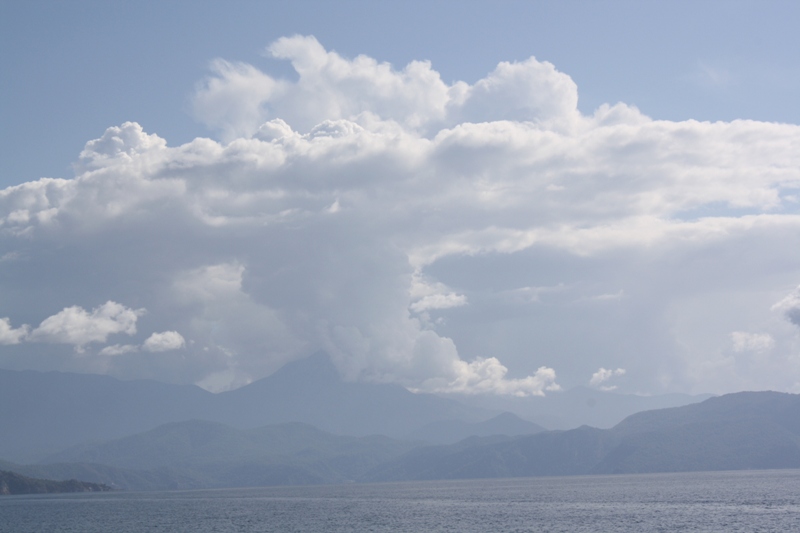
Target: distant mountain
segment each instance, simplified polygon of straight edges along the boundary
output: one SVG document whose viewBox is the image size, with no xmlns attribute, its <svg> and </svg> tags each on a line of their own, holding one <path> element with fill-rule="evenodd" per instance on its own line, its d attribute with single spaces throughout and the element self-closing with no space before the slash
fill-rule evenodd
<svg viewBox="0 0 800 533">
<path fill-rule="evenodd" d="M 90 463 L 77 463 L 35 464 L 23 465 L 0 460 L 0 469 L 10 471 L 32 477 L 59 480 L 79 479 L 89 482 L 105 484 L 113 489 L 132 490 L 172 490 L 202 488 L 202 482 L 195 477 L 168 467 L 151 470 L 135 470 Z"/>
<path fill-rule="evenodd" d="M 25 462 L 36 460 L 44 455 L 84 441 L 99 441 L 144 431 L 167 422 L 196 418 L 198 414 L 209 409 L 216 396 L 196 386 L 172 385 L 149 380 L 121 381 L 107 376 L 69 373 L 0 370 L 0 442 L 0 457 Z"/>
<path fill-rule="evenodd" d="M 220 423 L 195 420 L 164 425 L 150 431 L 96 445 L 81 445 L 44 459 L 39 471 L 54 474 L 68 464 L 93 465 L 113 469 L 103 472 L 99 470 L 90 479 L 128 488 L 195 488 L 324 483 L 337 483 L 358 479 L 371 469 L 410 450 L 418 445 L 381 436 L 355 437 L 334 435 L 300 423 L 288 423 L 247 430 L 239 430 Z M 126 475 L 129 479 L 120 481 L 120 475 Z"/>
<path fill-rule="evenodd" d="M 64 481 L 57 481 L 45 479 L 38 479 L 20 475 L 14 472 L 0 470 L 0 495 L 31 494 L 75 492 L 99 492 L 112 490 L 111 487 L 101 484 L 78 481 L 73 479 Z"/>
<path fill-rule="evenodd" d="M 670 472 L 677 471 L 794 468 L 800 467 L 800 395 L 771 392 L 743 392 L 710 399 L 697 405 L 635 414 L 615 427 L 614 432 L 620 440 L 619 446 L 593 469 L 600 473 Z"/>
<path fill-rule="evenodd" d="M 324 483 L 570 475 L 779 468 L 800 468 L 800 395 L 769 392 L 750 392 L 720 396 L 695 405 L 644 412 L 630 416 L 612 429 L 598 429 L 587 426 L 565 431 L 548 431 L 518 436 L 499 435 L 472 436 L 451 445 L 427 446 L 382 436 L 352 437 L 331 434 L 305 424 L 287 423 L 251 429 L 236 429 L 220 423 L 196 420 L 166 424 L 152 430 L 99 444 L 83 444 L 50 456 L 45 464 L 23 466 L 0 461 L 0 469 L 17 472 L 26 476 L 56 479 L 77 478 L 127 489 L 170 489 Z M 441 435 L 452 438 L 450 430 L 493 433 L 495 429 L 531 428 L 523 421 L 508 413 L 482 423 L 445 423 Z M 432 433 L 434 425 L 424 430 Z"/>
<path fill-rule="evenodd" d="M 268 377 L 241 388 L 218 395 L 217 409 L 222 416 L 212 419 L 243 428 L 286 422 L 299 421 L 333 433 L 359 436 L 381 434 L 400 438 L 428 423 L 454 419 L 476 421 L 488 418 L 494 412 L 478 407 L 469 407 L 456 401 L 429 394 L 412 393 L 400 385 L 343 381 L 327 355 L 319 353 L 304 359 L 290 363 Z"/>
<path fill-rule="evenodd" d="M 491 410 L 511 412 L 527 420 L 533 420 L 550 429 L 571 429 L 584 425 L 600 428 L 611 428 L 630 415 L 642 411 L 682 406 L 697 403 L 712 397 L 710 394 L 694 395 L 676 393 L 648 396 L 618 393 L 613 391 L 602 391 L 585 387 L 576 387 L 562 392 L 552 392 L 544 396 L 521 397 L 492 395 L 470 395 L 452 394 L 447 396 L 464 404 Z"/>
<path fill-rule="evenodd" d="M 318 354 L 306 359 L 290 363 L 271 376 L 230 392 L 213 394 L 195 386 L 172 385 L 148 380 L 122 381 L 106 376 L 68 373 L 0 370 L 0 457 L 20 462 L 32 462 L 79 443 L 104 441 L 146 431 L 166 423 L 195 419 L 221 422 L 242 429 L 287 422 L 307 423 L 330 432 L 360 436 L 379 434 L 401 437 L 431 422 L 457 419 L 471 421 L 486 419 L 496 413 L 429 394 L 415 394 L 398 385 L 344 382 L 326 355 Z"/>
<path fill-rule="evenodd" d="M 436 444 L 452 444 L 472 436 L 482 437 L 486 436 L 499 435 L 513 436 L 539 433 L 547 430 L 540 425 L 522 419 L 515 414 L 507 412 L 481 422 L 468 422 L 461 420 L 448 420 L 430 423 L 407 435 L 412 440 L 418 440 Z"/>
<path fill-rule="evenodd" d="M 376 481 L 595 474 L 782 468 L 800 468 L 800 395 L 771 392 L 746 392 L 712 398 L 698 404 L 635 414 L 611 429 L 605 430 L 584 426 L 570 431 L 555 431 L 491 442 L 476 441 L 469 445 L 436 446 L 416 449 L 367 473 L 365 479 Z"/>
</svg>

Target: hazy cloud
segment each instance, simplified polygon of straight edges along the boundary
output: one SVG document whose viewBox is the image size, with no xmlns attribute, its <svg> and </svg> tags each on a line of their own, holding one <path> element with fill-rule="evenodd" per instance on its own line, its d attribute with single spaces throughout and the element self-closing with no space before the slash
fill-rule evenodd
<svg viewBox="0 0 800 533">
<path fill-rule="evenodd" d="M 771 335 L 767 333 L 732 332 L 731 337 L 733 344 L 733 348 L 735 352 L 745 352 L 749 351 L 758 352 L 762 352 L 770 349 L 774 346 L 775 341 Z"/>
<path fill-rule="evenodd" d="M 129 353 L 134 353 L 139 351 L 139 347 L 136 345 L 127 344 L 127 345 L 114 344 L 105 347 L 98 352 L 100 355 L 107 356 L 114 356 L 121 355 Z"/>
<path fill-rule="evenodd" d="M 800 327 L 800 286 L 790 294 L 772 306 L 772 310 L 782 312 L 789 321 L 795 325 Z"/>
<path fill-rule="evenodd" d="M 615 390 L 618 387 L 615 385 L 603 385 L 612 378 L 622 376 L 626 374 L 626 369 L 618 368 L 614 370 L 601 367 L 597 372 L 593 373 L 589 381 L 589 384 L 602 390 L 607 391 Z"/>
</svg>

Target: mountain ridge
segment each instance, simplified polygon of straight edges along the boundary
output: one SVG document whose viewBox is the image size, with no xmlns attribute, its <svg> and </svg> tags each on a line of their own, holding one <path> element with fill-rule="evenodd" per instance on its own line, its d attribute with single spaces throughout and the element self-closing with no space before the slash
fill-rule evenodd
<svg viewBox="0 0 800 533">
<path fill-rule="evenodd" d="M 0 460 L 0 469 L 15 471 L 28 476 L 47 477 L 67 476 L 124 488 L 147 489 L 168 489 L 322 483 L 413 481 L 447 479 L 644 473 L 779 468 L 800 468 L 800 395 L 765 391 L 730 394 L 685 407 L 669 408 L 634 414 L 610 430 L 587 426 L 516 436 L 473 436 L 453 444 L 431 446 L 379 436 L 358 437 L 337 435 L 300 423 L 278 424 L 251 429 L 237 429 L 221 423 L 197 420 L 169 423 L 144 433 L 93 445 L 81 445 L 47 458 L 53 464 L 15 465 Z"/>
<path fill-rule="evenodd" d="M 577 475 L 783 468 L 800 468 L 800 395 L 767 391 L 736 393 L 708 399 L 701 403 L 634 414 L 610 430 L 584 426 L 571 430 L 540 433 L 464 448 L 460 446 L 435 446 L 414 450 L 375 469 L 365 477 L 371 481 L 386 481 L 556 475 Z"/>
<path fill-rule="evenodd" d="M 50 372 L 0 370 L 0 427 L 5 428 L 0 444 L 0 457 L 20 462 L 32 462 L 79 443 L 104 441 L 143 432 L 167 423 L 194 419 L 220 422 L 243 429 L 288 422 L 307 423 L 329 432 L 359 436 L 379 434 L 401 437 L 428 423 L 451 419 L 479 421 L 497 413 L 483 409 L 467 407 L 453 400 L 429 394 L 415 394 L 396 384 L 354 383 L 342 381 L 327 356 L 317 354 L 307 359 L 290 363 L 274 374 L 233 391 L 214 394 L 194 385 L 174 385 L 148 380 L 121 381 L 109 376 Z"/>
<path fill-rule="evenodd" d="M 0 495 L 33 494 L 58 493 L 71 492 L 99 492 L 113 490 L 109 486 L 102 484 L 80 481 L 73 479 L 61 481 L 27 477 L 14 472 L 8 471 L 0 470 Z"/>
</svg>

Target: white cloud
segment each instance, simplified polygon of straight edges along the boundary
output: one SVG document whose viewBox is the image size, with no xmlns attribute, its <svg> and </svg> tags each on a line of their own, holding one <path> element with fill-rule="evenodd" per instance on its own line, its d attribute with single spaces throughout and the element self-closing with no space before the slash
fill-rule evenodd
<svg viewBox="0 0 800 533">
<path fill-rule="evenodd" d="M 18 344 L 24 340 L 28 335 L 30 330 L 29 326 L 25 325 L 15 329 L 11 325 L 9 318 L 2 318 L 0 321 L 0 344 L 9 345 Z"/>
<path fill-rule="evenodd" d="M 115 356 L 130 353 L 134 353 L 139 351 L 139 347 L 136 345 L 131 345 L 129 344 L 125 345 L 116 344 L 107 346 L 100 350 L 98 354 L 105 356 Z"/>
<path fill-rule="evenodd" d="M 410 290 L 410 294 L 412 301 L 408 309 L 420 314 L 424 314 L 431 310 L 442 309 L 447 309 L 462 306 L 467 304 L 467 298 L 462 294 L 458 294 L 439 282 L 427 279 L 417 271 L 413 277 Z"/>
<path fill-rule="evenodd" d="M 83 171 L 98 169 L 110 166 L 125 166 L 135 162 L 137 166 L 141 164 L 149 152 L 155 152 L 163 150 L 166 146 L 166 141 L 154 134 L 146 134 L 138 124 L 131 122 L 127 122 L 119 127 L 109 127 L 101 138 L 89 141 L 81 153 L 79 169 Z"/>
<path fill-rule="evenodd" d="M 509 379 L 505 377 L 508 370 L 496 357 L 476 359 L 472 362 L 458 361 L 455 365 L 455 378 L 450 381 L 439 379 L 433 379 L 423 384 L 422 390 L 434 392 L 473 394 L 493 394 L 512 395 L 520 397 L 531 396 L 544 396 L 546 391 L 557 391 L 562 388 L 556 383 L 556 372 L 551 368 L 542 366 L 533 375 L 518 379 Z"/>
<path fill-rule="evenodd" d="M 415 312 L 420 313 L 436 309 L 445 309 L 462 306 L 467 303 L 466 297 L 452 292 L 446 293 L 434 293 L 425 295 L 415 302 L 410 305 L 410 309 Z"/>
<path fill-rule="evenodd" d="M 363 55 L 349 60 L 332 51 L 326 51 L 314 37 L 295 36 L 279 39 L 267 48 L 267 54 L 275 58 L 289 60 L 299 76 L 297 81 L 277 80 L 249 65 L 218 60 L 211 64 L 212 75 L 200 86 L 193 103 L 196 116 L 209 126 L 220 131 L 226 141 L 253 135 L 263 123 L 276 118 L 284 120 L 303 133 L 326 121 L 347 120 L 366 123 L 374 119 L 395 122 L 413 131 L 435 133 L 438 129 L 468 121 L 522 120 L 534 122 L 546 127 L 570 128 L 578 121 L 576 85 L 568 76 L 557 71 L 552 64 L 531 58 L 521 63 L 502 62 L 492 73 L 472 86 L 460 81 L 448 86 L 427 61 L 413 61 L 401 70 Z"/>
<path fill-rule="evenodd" d="M 328 351 L 347 379 L 394 381 L 415 389 L 538 395 L 555 384 L 555 368 L 562 384 L 586 383 L 580 368 L 596 368 L 612 357 L 639 379 L 638 390 L 715 390 L 756 379 L 751 369 L 732 359 L 732 378 L 720 385 L 711 369 L 731 347 L 731 332 L 760 331 L 774 339 L 775 353 L 795 353 L 790 337 L 769 322 L 769 305 L 782 288 L 798 282 L 793 251 L 800 247 L 800 217 L 796 201 L 800 182 L 800 126 L 741 120 L 717 123 L 654 121 L 629 104 L 604 105 L 588 116 L 578 112 L 576 83 L 549 63 L 534 58 L 500 65 L 476 83 L 444 82 L 429 62 L 414 62 L 400 69 L 365 56 L 347 59 L 308 37 L 287 37 L 270 45 L 269 55 L 292 62 L 297 79 L 280 79 L 252 65 L 218 60 L 193 96 L 193 112 L 222 139 L 197 139 L 177 147 L 131 122 L 110 128 L 81 152 L 74 179 L 43 179 L 0 190 L 1 263 L 0 338 L 20 343 L 2 357 L 43 358 L 25 347 L 26 332 L 9 324 L 49 315 L 51 301 L 112 301 L 90 312 L 73 306 L 45 320 L 27 340 L 84 346 L 118 333 L 135 334 L 138 312 L 114 301 L 148 308 L 148 320 L 192 340 L 180 351 L 153 358 L 106 358 L 111 372 L 233 387 L 269 374 L 286 362 L 321 349 Z M 784 389 L 789 382 L 776 361 L 751 385 Z M 795 315 L 793 295 L 774 305 L 792 321 Z M 532 376 L 510 379 L 520 368 L 544 368 Z M 107 356 L 134 344 L 104 347 Z"/>
<path fill-rule="evenodd" d="M 733 350 L 738 353 L 745 352 L 764 352 L 774 347 L 775 341 L 773 337 L 768 333 L 756 333 L 740 332 L 731 332 L 731 339 L 733 343 Z"/>
<path fill-rule="evenodd" d="M 167 331 L 159 333 L 154 333 L 146 339 L 141 348 L 149 352 L 162 352 L 180 349 L 185 346 L 185 340 L 181 334 L 175 331 Z"/>
<path fill-rule="evenodd" d="M 197 92 L 193 103 L 196 116 L 209 126 L 220 129 L 223 139 L 233 140 L 242 134 L 253 134 L 266 119 L 269 111 L 266 102 L 277 94 L 284 94 L 283 85 L 250 65 L 239 63 L 231 63 L 220 59 L 213 62 L 211 68 L 214 76 L 207 79 L 204 86 Z"/>
<path fill-rule="evenodd" d="M 136 333 L 136 324 L 138 317 L 142 315 L 144 310 L 133 310 L 113 301 L 109 301 L 89 312 L 79 306 L 67 307 L 60 312 L 47 318 L 35 329 L 31 332 L 29 340 L 35 342 L 41 342 L 71 344 L 79 348 L 90 343 L 105 342 L 110 335 L 121 333 L 132 335 Z"/>
<path fill-rule="evenodd" d="M 626 374 L 626 369 L 618 368 L 614 370 L 601 367 L 597 372 L 593 373 L 589 381 L 590 385 L 598 388 L 604 391 L 611 391 L 616 389 L 617 385 L 602 385 L 607 382 L 612 378 L 622 376 Z"/>
<path fill-rule="evenodd" d="M 773 305 L 771 309 L 783 313 L 787 320 L 800 328 L 800 286 L 791 293 Z"/>
</svg>

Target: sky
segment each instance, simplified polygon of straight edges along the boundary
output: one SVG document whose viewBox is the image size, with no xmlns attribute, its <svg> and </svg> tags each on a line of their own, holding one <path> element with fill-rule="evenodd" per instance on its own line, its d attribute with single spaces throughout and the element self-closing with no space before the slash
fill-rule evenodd
<svg viewBox="0 0 800 533">
<path fill-rule="evenodd" d="M 546 396 L 578 385 L 639 394 L 767 389 L 800 392 L 800 131 L 797 5 L 792 2 L 568 2 L 344 2 L 30 2 L 0 2 L 0 110 L 0 368 L 73 371 L 196 384 L 215 391 L 239 387 L 320 349 L 329 353 L 345 379 L 399 383 L 414 391 Z"/>
</svg>

